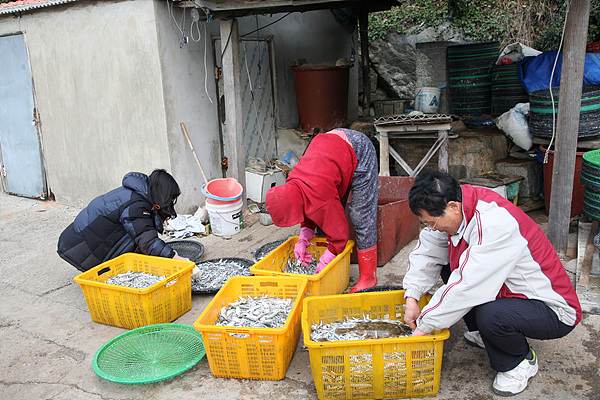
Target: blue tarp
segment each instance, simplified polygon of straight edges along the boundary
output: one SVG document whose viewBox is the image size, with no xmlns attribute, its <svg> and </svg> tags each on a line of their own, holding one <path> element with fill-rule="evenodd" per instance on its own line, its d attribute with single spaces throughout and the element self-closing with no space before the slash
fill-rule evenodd
<svg viewBox="0 0 600 400">
<path fill-rule="evenodd" d="M 525 89 L 529 93 L 542 89 L 548 89 L 551 75 L 557 52 L 555 51 L 548 51 L 534 57 L 530 56 L 524 58 L 518 63 L 518 67 L 519 78 Z M 583 84 L 600 84 L 600 53 L 586 53 Z M 552 81 L 552 87 L 560 86 L 560 82 L 562 59 L 562 52 L 557 61 Z"/>
</svg>

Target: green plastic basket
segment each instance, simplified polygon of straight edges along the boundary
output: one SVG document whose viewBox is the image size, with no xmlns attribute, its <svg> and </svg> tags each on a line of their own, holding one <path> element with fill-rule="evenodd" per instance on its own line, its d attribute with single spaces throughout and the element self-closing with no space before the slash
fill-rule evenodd
<svg viewBox="0 0 600 400">
<path fill-rule="evenodd" d="M 596 168 L 600 168 L 600 149 L 596 150 L 594 150 L 586 152 L 583 154 L 583 162 L 590 165 L 591 166 Z"/>
<path fill-rule="evenodd" d="M 127 384 L 139 384 L 155 382 L 170 378 L 186 371 L 198 363 L 206 355 L 201 333 L 196 331 L 191 325 L 166 323 L 150 325 L 134 329 L 118 336 L 105 343 L 96 353 L 93 360 L 93 370 L 102 378 L 112 382 Z"/>
</svg>

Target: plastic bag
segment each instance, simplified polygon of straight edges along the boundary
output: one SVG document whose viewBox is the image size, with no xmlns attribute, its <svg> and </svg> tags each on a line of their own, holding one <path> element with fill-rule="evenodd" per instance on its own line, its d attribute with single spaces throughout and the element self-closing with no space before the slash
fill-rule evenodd
<svg viewBox="0 0 600 400">
<path fill-rule="evenodd" d="M 531 56 L 534 57 L 542 53 L 542 52 L 527 46 L 521 43 L 518 42 L 507 45 L 499 56 L 497 60 L 497 64 L 501 59 L 506 58 L 510 59 L 514 62 L 517 62 L 521 60 L 525 57 Z"/>
<path fill-rule="evenodd" d="M 512 141 L 518 146 L 527 151 L 532 147 L 533 143 L 532 141 L 533 137 L 529 130 L 529 124 L 527 118 L 529 114 L 529 103 L 518 103 L 512 108 L 498 117 L 495 121 L 497 127 Z"/>
<path fill-rule="evenodd" d="M 291 150 L 287 152 L 285 156 L 281 157 L 281 160 L 285 162 L 291 167 L 293 168 L 299 161 L 299 159 Z"/>
<path fill-rule="evenodd" d="M 247 165 L 247 169 L 258 172 L 266 172 L 267 170 L 267 165 L 265 161 L 259 158 L 249 157 L 248 156 Z"/>
</svg>

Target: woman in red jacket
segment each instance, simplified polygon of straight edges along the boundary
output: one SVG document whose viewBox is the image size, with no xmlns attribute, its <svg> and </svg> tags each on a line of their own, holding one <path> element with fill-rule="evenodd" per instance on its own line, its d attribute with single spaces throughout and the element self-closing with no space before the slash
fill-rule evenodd
<svg viewBox="0 0 600 400">
<path fill-rule="evenodd" d="M 349 227 L 345 216 L 344 205 L 350 191 L 352 191 L 349 207 L 349 215 L 355 231 L 360 278 L 350 293 L 377 285 L 377 231 L 376 226 L 377 214 L 378 184 L 377 159 L 375 149 L 368 137 L 361 132 L 340 128 L 315 136 L 298 163 L 290 173 L 285 184 L 271 188 L 266 195 L 266 207 L 275 225 L 285 227 L 301 223 L 301 231 L 294 252 L 297 260 L 304 262 L 310 261 L 311 256 L 307 250 L 317 225 L 326 233 L 328 244 L 327 249 L 321 257 L 317 269 L 317 273 L 343 251 L 349 238 Z"/>
</svg>

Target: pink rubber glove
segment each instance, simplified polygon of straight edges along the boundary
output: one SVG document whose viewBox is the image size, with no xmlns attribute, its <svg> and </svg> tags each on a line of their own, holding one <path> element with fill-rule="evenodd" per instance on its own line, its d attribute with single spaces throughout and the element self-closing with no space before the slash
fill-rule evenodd
<svg viewBox="0 0 600 400">
<path fill-rule="evenodd" d="M 336 256 L 327 249 L 320 258 L 319 262 L 317 266 L 315 274 L 317 274 L 321 272 Z"/>
<path fill-rule="evenodd" d="M 296 259 L 305 265 L 313 261 L 313 257 L 307 250 L 308 246 L 310 246 L 310 241 L 314 235 L 314 230 L 309 228 L 303 227 L 301 230 L 298 241 L 294 248 L 294 254 Z"/>
</svg>

